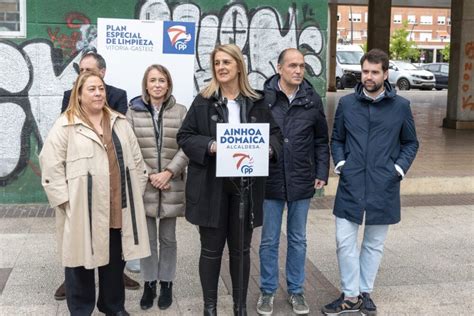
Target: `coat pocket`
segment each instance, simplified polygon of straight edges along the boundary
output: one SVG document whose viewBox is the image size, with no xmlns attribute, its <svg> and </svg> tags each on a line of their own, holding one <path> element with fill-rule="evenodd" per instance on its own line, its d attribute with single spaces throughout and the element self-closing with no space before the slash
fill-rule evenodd
<svg viewBox="0 0 474 316">
<path fill-rule="evenodd" d="M 66 157 L 66 176 L 67 180 L 75 178 L 79 176 L 86 176 L 89 172 L 89 161 L 93 156 L 93 151 L 91 147 L 90 150 L 85 150 L 80 152 L 76 152 Z"/>
</svg>

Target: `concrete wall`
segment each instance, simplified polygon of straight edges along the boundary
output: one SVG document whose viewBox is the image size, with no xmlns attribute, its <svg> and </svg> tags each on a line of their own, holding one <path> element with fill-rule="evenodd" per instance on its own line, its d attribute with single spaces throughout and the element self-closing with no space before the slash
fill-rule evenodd
<svg viewBox="0 0 474 316">
<path fill-rule="evenodd" d="M 209 53 L 216 43 L 234 42 L 242 48 L 247 59 L 251 81 L 255 87 L 260 87 L 264 80 L 275 73 L 277 57 L 281 49 L 288 47 L 299 47 L 306 50 L 307 77 L 324 98 L 326 82 L 325 78 L 327 25 L 327 0 L 289 1 L 223 1 L 219 0 L 187 1 L 168 1 L 150 0 L 146 1 L 118 0 L 86 1 L 68 0 L 27 0 L 27 38 L 22 40 L 0 39 L 0 203 L 26 203 L 46 201 L 40 182 L 40 172 L 37 157 L 49 129 L 59 114 L 63 92 L 71 88 L 72 83 L 77 75 L 77 64 L 81 50 L 96 44 L 96 22 L 98 17 L 138 19 L 195 21 L 198 25 L 195 67 L 195 94 L 211 76 L 209 69 Z"/>
</svg>

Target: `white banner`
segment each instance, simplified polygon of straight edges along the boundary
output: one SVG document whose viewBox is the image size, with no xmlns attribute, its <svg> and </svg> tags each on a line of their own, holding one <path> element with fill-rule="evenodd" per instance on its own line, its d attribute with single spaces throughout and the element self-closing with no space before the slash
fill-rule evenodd
<svg viewBox="0 0 474 316">
<path fill-rule="evenodd" d="M 269 160 L 269 123 L 231 124 L 223 124 L 221 123 L 217 125 L 217 152 L 216 177 L 245 177 L 268 176 Z"/>
<path fill-rule="evenodd" d="M 173 82 L 173 94 L 179 103 L 189 107 L 193 99 L 193 91 L 195 39 L 195 24 L 191 22 L 161 21 L 98 18 L 98 40 L 97 44 L 98 52 L 106 59 L 107 67 L 105 79 L 106 83 L 117 87 L 126 90 L 129 100 L 142 93 L 142 79 L 146 68 L 152 64 L 162 64 L 170 71 Z"/>
</svg>

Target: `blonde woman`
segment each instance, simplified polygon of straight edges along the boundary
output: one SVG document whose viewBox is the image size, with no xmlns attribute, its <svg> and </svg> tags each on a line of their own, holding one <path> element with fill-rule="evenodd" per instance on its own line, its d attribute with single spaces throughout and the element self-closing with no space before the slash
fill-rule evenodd
<svg viewBox="0 0 474 316">
<path fill-rule="evenodd" d="M 127 117 L 137 137 L 149 174 L 149 179 L 145 192 L 144 199 L 151 252 L 151 256 L 141 260 L 140 264 L 143 277 L 145 281 L 143 294 L 140 303 L 141 308 L 145 310 L 151 308 L 156 294 L 157 281 L 160 283 L 160 293 L 157 304 L 160 309 L 167 309 L 172 303 L 172 289 L 176 271 L 177 252 L 176 233 L 176 216 L 184 216 L 185 192 L 185 170 L 188 160 L 176 141 L 176 135 L 186 114 L 186 107 L 177 103 L 172 95 L 173 83 L 169 71 L 162 65 L 155 64 L 148 67 L 145 71 L 142 82 L 142 95 L 131 100 Z M 157 242 L 159 240 L 159 254 Z"/>
<path fill-rule="evenodd" d="M 230 270 L 233 287 L 234 313 L 238 314 L 239 289 L 238 284 L 240 251 L 239 240 L 239 221 L 238 212 L 240 196 L 240 179 L 216 177 L 216 123 L 270 123 L 270 145 L 271 153 L 279 152 L 281 144 L 281 136 L 278 128 L 272 117 L 269 106 L 273 100 L 250 88 L 247 76 L 246 68 L 242 54 L 238 46 L 231 44 L 217 46 L 211 54 L 212 80 L 193 101 L 177 137 L 178 143 L 189 158 L 188 177 L 186 188 L 186 219 L 193 224 L 198 225 L 201 239 L 201 254 L 199 264 L 199 270 L 204 299 L 204 315 L 216 315 L 217 290 L 222 254 L 226 241 L 230 252 Z M 250 259 L 249 252 L 253 228 L 262 225 L 262 206 L 264 195 L 265 177 L 258 177 L 246 182 L 249 192 L 245 217 L 244 248 L 244 273 L 243 296 L 244 308 L 242 312 L 246 315 L 246 300 L 250 267 Z M 271 159 L 276 159 L 276 155 L 270 154 Z"/>
<path fill-rule="evenodd" d="M 98 310 L 108 315 L 129 315 L 124 309 L 125 293 L 123 279 L 124 260 L 130 260 L 145 257 L 150 254 L 142 196 L 148 176 L 135 135 L 123 115 L 112 110 L 107 106 L 105 84 L 99 73 L 86 71 L 80 74 L 75 83 L 66 112 L 58 118 L 47 137 L 39 157 L 42 171 L 42 183 L 50 203 L 55 209 L 60 253 L 65 270 L 66 300 L 71 315 L 92 315 L 95 303 L 95 291 L 94 268 L 98 268 L 99 281 Z"/>
</svg>

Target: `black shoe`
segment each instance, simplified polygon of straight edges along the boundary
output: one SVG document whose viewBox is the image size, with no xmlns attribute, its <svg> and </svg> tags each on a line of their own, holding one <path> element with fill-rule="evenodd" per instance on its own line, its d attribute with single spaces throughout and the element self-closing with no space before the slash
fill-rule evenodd
<svg viewBox="0 0 474 316">
<path fill-rule="evenodd" d="M 137 290 L 140 288 L 140 284 L 136 281 L 127 276 L 124 272 L 123 275 L 124 285 L 125 289 L 130 290 Z"/>
<path fill-rule="evenodd" d="M 208 297 L 204 297 L 204 316 L 217 316 L 217 299 L 215 298 Z"/>
<path fill-rule="evenodd" d="M 120 311 L 115 313 L 109 313 L 105 315 L 107 316 L 130 316 L 130 314 L 125 310 Z"/>
<path fill-rule="evenodd" d="M 142 310 L 146 310 L 152 307 L 153 305 L 153 301 L 156 297 L 157 296 L 156 291 L 156 281 L 153 281 L 149 282 L 145 282 L 144 287 L 144 291 L 142 297 L 140 301 L 140 305 Z"/>
<path fill-rule="evenodd" d="M 173 284 L 172 282 L 168 282 L 160 281 L 161 288 L 160 290 L 160 294 L 158 300 L 158 307 L 162 310 L 166 309 L 171 306 L 173 300 L 172 299 L 172 288 Z"/>
<path fill-rule="evenodd" d="M 365 292 L 359 296 L 362 301 L 362 305 L 360 311 L 362 315 L 370 316 L 374 316 L 378 314 L 377 313 L 376 306 L 371 298 L 369 293 L 365 293 Z"/>
<path fill-rule="evenodd" d="M 55 293 L 54 296 L 55 300 L 61 301 L 59 300 L 65 300 L 66 298 L 65 282 L 63 282 L 58 288 Z"/>
<path fill-rule="evenodd" d="M 344 293 L 342 293 L 340 297 L 331 303 L 324 306 L 321 310 L 322 313 L 326 315 L 338 315 L 343 313 L 359 311 L 362 305 L 362 301 L 360 297 L 358 298 L 357 302 L 352 302 L 348 300 L 345 300 Z"/>
<path fill-rule="evenodd" d="M 238 316 L 242 315 L 247 316 L 247 312 L 246 305 L 242 306 L 242 311 L 241 315 L 239 312 L 239 308 L 238 304 L 234 304 L 233 307 L 234 316 Z"/>
</svg>

